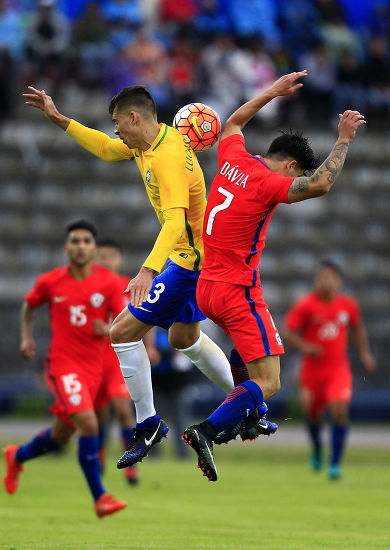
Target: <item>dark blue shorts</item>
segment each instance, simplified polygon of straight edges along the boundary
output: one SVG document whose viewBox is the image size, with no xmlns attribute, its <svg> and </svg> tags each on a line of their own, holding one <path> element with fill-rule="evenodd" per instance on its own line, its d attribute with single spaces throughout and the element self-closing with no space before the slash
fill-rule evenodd
<svg viewBox="0 0 390 550">
<path fill-rule="evenodd" d="M 129 303 L 128 308 L 132 315 L 142 322 L 151 325 L 169 329 L 174 322 L 189 323 L 206 319 L 199 309 L 196 302 L 196 285 L 201 271 L 190 271 L 179 266 L 172 261 L 168 259 L 166 269 L 154 278 L 152 288 L 147 299 L 142 305 L 142 307 L 135 308 Z"/>
</svg>

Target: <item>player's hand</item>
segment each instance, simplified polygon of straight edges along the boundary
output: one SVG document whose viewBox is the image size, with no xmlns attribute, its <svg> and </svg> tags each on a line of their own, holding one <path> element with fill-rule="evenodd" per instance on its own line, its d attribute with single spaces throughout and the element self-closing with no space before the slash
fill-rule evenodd
<svg viewBox="0 0 390 550">
<path fill-rule="evenodd" d="M 97 336 L 108 336 L 109 334 L 110 325 L 107 323 L 102 319 L 94 319 L 92 322 L 92 326 L 94 331 Z"/>
<path fill-rule="evenodd" d="M 30 336 L 25 335 L 22 339 L 20 347 L 20 351 L 23 358 L 29 360 L 33 358 L 35 354 L 36 346 L 34 339 Z"/>
<path fill-rule="evenodd" d="M 351 143 L 355 136 L 358 128 L 366 123 L 364 116 L 357 111 L 346 110 L 343 114 L 339 114 L 339 122 L 338 126 L 339 138 L 340 141 L 345 141 Z"/>
<path fill-rule="evenodd" d="M 361 360 L 366 371 L 369 372 L 373 372 L 377 367 L 377 362 L 375 358 L 368 352 L 361 354 Z"/>
<path fill-rule="evenodd" d="M 318 357 L 321 355 L 322 349 L 321 351 L 321 347 L 319 344 L 307 342 L 308 343 L 305 343 L 301 350 L 302 354 L 311 357 Z"/>
<path fill-rule="evenodd" d="M 294 72 L 284 75 L 274 82 L 269 89 L 269 91 L 274 97 L 290 95 L 303 86 L 301 82 L 298 83 L 295 81 L 308 75 L 307 70 L 302 71 Z"/>
<path fill-rule="evenodd" d="M 61 114 L 57 109 L 51 96 L 47 95 L 44 90 L 38 90 L 31 86 L 28 86 L 30 93 L 23 94 L 23 97 L 27 99 L 26 104 L 41 110 L 46 116 L 49 120 L 63 128 L 65 131 L 70 122 L 70 119 Z"/>
<path fill-rule="evenodd" d="M 125 295 L 131 293 L 130 300 L 131 305 L 136 308 L 141 307 L 142 305 L 147 299 L 153 283 L 154 272 L 148 268 L 142 267 L 136 277 L 132 278 L 125 291 Z"/>
</svg>

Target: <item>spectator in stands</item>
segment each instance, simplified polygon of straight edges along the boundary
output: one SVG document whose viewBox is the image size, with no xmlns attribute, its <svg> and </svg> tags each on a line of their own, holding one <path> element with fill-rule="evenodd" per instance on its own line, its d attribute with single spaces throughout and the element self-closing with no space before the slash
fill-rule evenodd
<svg viewBox="0 0 390 550">
<path fill-rule="evenodd" d="M 333 93 L 336 84 L 336 67 L 330 53 L 329 48 L 324 41 L 319 40 L 313 46 L 312 50 L 301 57 L 300 66 L 305 67 L 309 73 L 305 81 L 305 85 L 302 91 L 302 100 L 306 115 L 313 124 L 318 124 L 323 127 L 329 125 Z"/>
<path fill-rule="evenodd" d="M 71 35 L 71 29 L 67 18 L 58 11 L 55 4 L 55 0 L 39 0 L 36 11 L 33 13 L 26 32 L 26 39 L 28 56 L 31 62 L 32 73 L 29 77 L 30 81 L 44 78 L 49 80 L 49 84 L 57 84 L 66 76 L 68 56 L 68 49 L 70 45 Z"/>
<path fill-rule="evenodd" d="M 248 57 L 246 53 L 237 47 L 233 36 L 226 33 L 216 35 L 212 42 L 201 51 L 201 70 L 204 72 L 205 80 L 202 97 L 200 95 L 200 100 L 213 107 L 219 114 L 223 122 L 228 113 L 235 109 L 242 98 L 243 86 L 247 79 L 247 73 Z"/>
<path fill-rule="evenodd" d="M 297 59 L 310 48 L 313 42 L 318 36 L 318 22 L 319 20 L 317 11 L 314 6 L 312 0 L 296 0 L 292 2 L 289 0 L 280 0 L 279 3 L 280 24 L 283 35 L 283 41 L 293 58 Z M 290 71 L 283 70 L 282 73 Z"/>
<path fill-rule="evenodd" d="M 175 41 L 169 60 L 169 78 L 171 98 L 171 103 L 177 107 L 182 106 L 196 100 L 197 95 L 200 91 L 197 86 L 197 68 L 199 55 L 198 51 L 190 37 L 186 33 L 182 33 Z"/>
<path fill-rule="evenodd" d="M 78 81 L 85 86 L 101 86 L 104 82 L 107 69 L 114 54 L 114 52 L 107 39 L 109 26 L 102 16 L 101 8 L 98 2 L 92 2 L 87 5 L 82 17 L 74 24 L 74 41 L 76 56 L 75 63 L 74 63 Z"/>
<path fill-rule="evenodd" d="M 281 38 L 279 29 L 277 25 L 277 14 L 276 5 L 273 0 L 229 0 L 229 12 L 234 34 L 240 38 L 249 38 L 257 36 L 264 37 L 269 48 L 275 48 L 279 43 Z"/>
<path fill-rule="evenodd" d="M 228 0 L 200 0 L 199 5 L 199 13 L 195 20 L 195 27 L 206 43 L 210 36 L 216 33 L 231 32 L 231 26 L 227 11 L 228 4 Z"/>
<path fill-rule="evenodd" d="M 113 67 L 114 73 L 117 77 L 115 81 L 115 89 L 111 84 L 111 90 L 114 94 L 124 87 L 134 85 L 141 83 L 149 89 L 154 98 L 157 105 L 160 110 L 167 107 L 169 100 L 168 71 L 168 59 L 165 47 L 161 42 L 154 38 L 150 30 L 145 27 L 141 27 L 136 33 L 134 39 L 125 44 L 118 53 L 119 63 L 117 67 Z"/>
<path fill-rule="evenodd" d="M 363 87 L 362 76 L 362 64 L 358 56 L 348 49 L 341 54 L 337 68 L 337 84 L 334 91 L 334 100 L 333 111 L 336 115 L 351 106 L 361 112 L 365 112 L 366 94 Z"/>
<path fill-rule="evenodd" d="M 384 37 L 378 36 L 372 38 L 368 45 L 368 56 L 363 68 L 363 74 L 364 82 L 368 89 L 367 98 L 367 106 L 369 110 L 367 114 L 374 121 L 375 125 L 383 126 L 383 123 L 388 130 L 388 125 L 390 109 L 390 63 L 388 53 L 388 40 Z"/>
</svg>

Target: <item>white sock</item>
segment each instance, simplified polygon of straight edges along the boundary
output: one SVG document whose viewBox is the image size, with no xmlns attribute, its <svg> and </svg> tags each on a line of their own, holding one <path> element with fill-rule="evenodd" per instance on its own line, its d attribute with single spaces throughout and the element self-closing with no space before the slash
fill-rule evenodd
<svg viewBox="0 0 390 550">
<path fill-rule="evenodd" d="M 213 382 L 220 387 L 228 394 L 234 387 L 234 385 L 229 362 L 224 353 L 205 333 L 201 332 L 198 340 L 191 347 L 184 349 L 178 349 L 178 351 L 183 352 L 198 368 L 206 376 Z"/>
<path fill-rule="evenodd" d="M 155 415 L 156 413 L 153 400 L 153 391 L 151 377 L 151 366 L 143 341 L 122 343 L 112 345 L 118 357 L 123 376 L 128 389 L 135 406 L 137 423 L 141 423 L 145 419 Z"/>
</svg>

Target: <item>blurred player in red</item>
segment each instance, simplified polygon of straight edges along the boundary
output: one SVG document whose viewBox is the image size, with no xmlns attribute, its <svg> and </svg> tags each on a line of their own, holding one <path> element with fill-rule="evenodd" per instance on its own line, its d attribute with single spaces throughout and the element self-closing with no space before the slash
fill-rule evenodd
<svg viewBox="0 0 390 550">
<path fill-rule="evenodd" d="M 8 445 L 4 450 L 7 469 L 4 479 L 5 489 L 12 494 L 17 490 L 19 478 L 26 461 L 56 450 L 67 443 L 75 431 L 79 432 L 78 453 L 79 462 L 95 502 L 95 510 L 98 518 L 120 510 L 126 506 L 126 502 L 117 500 L 105 491 L 102 483 L 98 451 L 98 423 L 94 408 L 94 401 L 101 385 L 103 373 L 103 360 L 109 328 L 108 320 L 123 310 L 123 288 L 118 276 L 105 269 L 92 263 L 96 250 L 96 229 L 91 223 L 82 220 L 68 226 L 64 250 L 69 259 L 69 263 L 39 276 L 32 290 L 26 294 L 22 309 L 21 332 L 21 354 L 26 359 L 33 359 L 36 347 L 33 335 L 33 327 L 37 308 L 49 303 L 52 334 L 50 349 L 45 366 L 45 374 L 55 400 L 50 409 L 55 418 L 51 428 L 39 434 L 23 446 Z"/>
<path fill-rule="evenodd" d="M 313 448 L 311 463 L 313 470 L 320 470 L 322 465 L 321 423 L 325 410 L 329 408 L 332 422 L 330 463 L 328 472 L 330 479 L 337 479 L 341 476 L 340 466 L 348 428 L 348 411 L 352 393 L 352 375 L 347 354 L 348 340 L 348 330 L 350 329 L 361 360 L 365 369 L 370 372 L 376 368 L 376 362 L 371 354 L 364 326 L 362 322 L 358 303 L 351 297 L 341 293 L 342 277 L 339 267 L 331 261 L 323 261 L 314 279 L 314 290 L 300 299 L 291 307 L 286 316 L 284 338 L 293 347 L 303 354 L 299 380 L 303 407 L 309 433 Z"/>
<path fill-rule="evenodd" d="M 132 437 L 135 419 L 132 402 L 120 368 L 118 358 L 108 337 L 104 358 L 104 368 L 103 381 L 95 403 L 99 424 L 99 460 L 103 468 L 105 457 L 105 447 L 110 409 L 111 404 L 121 427 L 121 436 L 123 447 L 126 450 Z M 120 275 L 122 264 L 121 248 L 115 240 L 110 239 L 100 240 L 98 244 L 98 251 L 96 259 L 96 263 L 118 275 L 122 283 L 124 293 L 130 280 L 128 276 Z M 131 486 L 138 484 L 137 465 L 123 469 L 126 477 Z M 124 305 L 128 304 L 128 295 L 123 294 Z"/>
<path fill-rule="evenodd" d="M 307 140 L 298 133 L 284 133 L 273 141 L 264 157 L 246 152 L 242 130 L 257 112 L 274 98 L 291 94 L 302 86 L 297 80 L 307 75 L 306 70 L 282 76 L 260 95 L 243 105 L 227 119 L 218 149 L 218 172 L 212 184 L 204 217 L 203 236 L 205 251 L 205 260 L 197 286 L 197 302 L 202 312 L 231 335 L 234 345 L 248 372 L 248 379 L 239 384 L 230 392 L 221 406 L 202 423 L 186 429 L 182 438 L 198 453 L 198 464 L 209 480 L 214 481 L 218 478 L 213 455 L 213 443 L 218 433 L 245 419 L 261 407 L 263 401 L 273 396 L 280 388 L 280 368 L 279 355 L 284 353 L 282 342 L 263 297 L 258 267 L 268 225 L 278 203 L 291 203 L 325 195 L 331 188 L 343 166 L 349 145 L 353 140 L 358 127 L 366 121 L 357 111 L 346 111 L 340 118 L 337 141 L 328 157 L 312 176 L 304 176 L 305 170 L 313 170 L 317 164 Z"/>
</svg>

